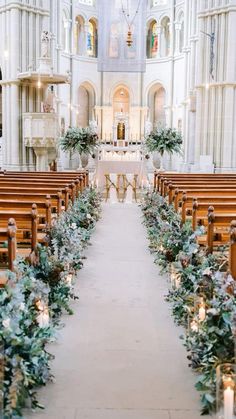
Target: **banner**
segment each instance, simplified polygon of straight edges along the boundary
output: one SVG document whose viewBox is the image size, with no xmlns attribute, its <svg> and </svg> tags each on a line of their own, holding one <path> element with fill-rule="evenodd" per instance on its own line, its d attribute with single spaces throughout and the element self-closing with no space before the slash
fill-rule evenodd
<svg viewBox="0 0 236 419">
<path fill-rule="evenodd" d="M 98 71 L 111 72 L 145 72 L 146 68 L 146 24 L 147 4 L 147 0 L 98 0 L 99 17 L 98 40 Z"/>
</svg>

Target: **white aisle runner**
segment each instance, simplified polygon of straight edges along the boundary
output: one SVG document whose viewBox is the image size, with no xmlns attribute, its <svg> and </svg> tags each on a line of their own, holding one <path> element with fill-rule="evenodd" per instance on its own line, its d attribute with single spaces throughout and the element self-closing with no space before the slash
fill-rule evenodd
<svg viewBox="0 0 236 419">
<path fill-rule="evenodd" d="M 194 374 L 188 369 L 185 349 L 179 339 L 182 330 L 174 325 L 168 304 L 163 299 L 167 291 L 166 279 L 158 275 L 158 271 L 148 250 L 148 244 L 145 238 L 145 230 L 141 223 L 141 212 L 137 205 L 104 204 L 102 220 L 98 224 L 92 240 L 92 245 L 88 251 L 84 269 L 80 272 L 78 285 L 80 293 L 80 301 L 74 304 L 75 315 L 65 319 L 66 326 L 62 331 L 58 343 L 49 347 L 56 356 L 53 371 L 56 378 L 56 384 L 50 384 L 39 393 L 41 402 L 45 404 L 46 411 L 34 414 L 26 414 L 25 418 L 74 419 L 200 419 L 198 395 L 194 388 Z"/>
</svg>

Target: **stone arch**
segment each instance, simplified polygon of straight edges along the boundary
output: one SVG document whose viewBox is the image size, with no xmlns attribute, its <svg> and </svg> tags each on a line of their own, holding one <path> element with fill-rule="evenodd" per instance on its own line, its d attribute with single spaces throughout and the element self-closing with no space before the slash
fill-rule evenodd
<svg viewBox="0 0 236 419">
<path fill-rule="evenodd" d="M 166 90 L 164 86 L 159 82 L 156 82 L 149 88 L 148 93 L 147 101 L 149 109 L 149 118 L 153 125 L 154 126 L 165 126 L 166 124 L 166 112 L 165 108 L 166 104 Z"/>
<path fill-rule="evenodd" d="M 89 121 L 94 119 L 94 109 L 96 102 L 96 95 L 95 90 L 91 83 L 87 81 L 85 81 L 79 85 L 78 92 L 78 106 L 76 111 L 77 117 L 77 125 L 81 127 L 85 127 L 89 125 Z"/>
<path fill-rule="evenodd" d="M 121 81 L 114 84 L 110 91 L 109 100 L 109 104 L 112 105 L 113 101 L 113 99 L 115 92 L 121 88 L 122 88 L 128 91 L 129 92 L 130 100 L 130 106 L 133 103 L 134 99 L 134 95 L 132 90 L 127 84 L 122 81 Z"/>
<path fill-rule="evenodd" d="M 116 113 L 120 113 L 129 114 L 130 108 L 130 93 L 128 87 L 127 87 L 123 85 L 118 85 L 115 90 L 114 88 L 113 95 L 112 105 L 113 107 L 113 115 L 115 116 Z"/>
</svg>

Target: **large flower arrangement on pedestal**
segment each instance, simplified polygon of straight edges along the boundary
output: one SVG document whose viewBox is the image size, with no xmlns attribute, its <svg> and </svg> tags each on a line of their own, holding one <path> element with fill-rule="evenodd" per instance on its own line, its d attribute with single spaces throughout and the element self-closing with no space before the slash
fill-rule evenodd
<svg viewBox="0 0 236 419">
<path fill-rule="evenodd" d="M 150 134 L 146 136 L 145 141 L 145 145 L 147 150 L 152 153 L 157 152 L 161 155 L 161 161 L 165 152 L 168 154 L 172 154 L 174 153 L 181 154 L 181 148 L 183 141 L 181 133 L 174 129 L 170 128 L 164 128 L 156 127 Z M 161 164 L 162 167 L 162 160 Z"/>
<path fill-rule="evenodd" d="M 67 131 L 65 135 L 61 140 L 61 147 L 63 151 L 73 153 L 77 152 L 81 157 L 82 153 L 91 155 L 94 151 L 96 147 L 98 138 L 97 134 L 90 127 L 82 128 L 74 127 L 70 127 Z"/>
</svg>

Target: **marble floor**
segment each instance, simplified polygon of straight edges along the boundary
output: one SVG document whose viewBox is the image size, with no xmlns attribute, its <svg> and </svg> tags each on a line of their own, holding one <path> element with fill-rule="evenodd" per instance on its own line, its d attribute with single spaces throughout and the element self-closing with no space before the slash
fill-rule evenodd
<svg viewBox="0 0 236 419">
<path fill-rule="evenodd" d="M 60 331 L 57 343 L 50 346 L 50 351 L 56 355 L 52 367 L 57 381 L 38 391 L 40 400 L 46 407 L 45 411 L 36 413 L 26 412 L 25 418 L 30 419 L 151 419 L 200 419 L 200 407 L 199 396 L 194 388 L 194 375 L 188 366 L 185 350 L 179 337 L 182 331 L 174 325 L 169 306 L 165 301 L 167 290 L 167 283 L 165 277 L 159 275 L 158 271 L 148 250 L 148 243 L 145 237 L 145 230 L 141 223 L 141 212 L 137 204 L 103 204 L 103 218 L 98 224 L 92 239 L 92 246 L 88 248 L 84 269 L 79 273 L 78 282 L 80 301 L 73 304 L 75 315 L 63 318 L 66 327 Z"/>
</svg>

